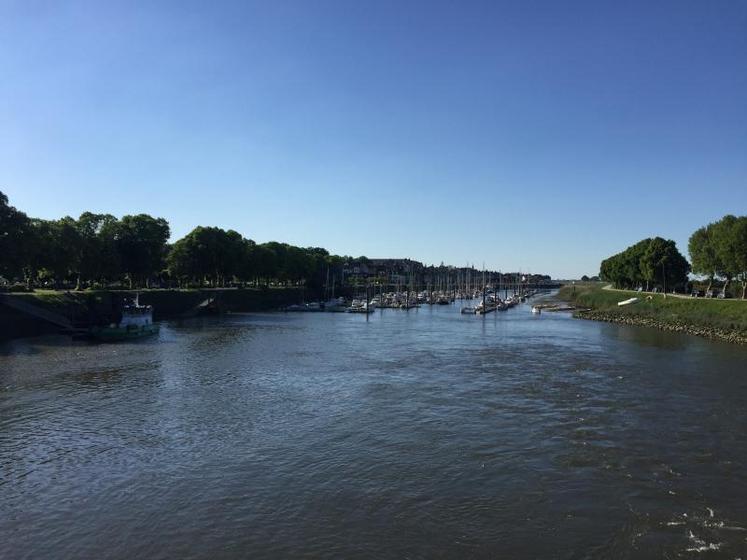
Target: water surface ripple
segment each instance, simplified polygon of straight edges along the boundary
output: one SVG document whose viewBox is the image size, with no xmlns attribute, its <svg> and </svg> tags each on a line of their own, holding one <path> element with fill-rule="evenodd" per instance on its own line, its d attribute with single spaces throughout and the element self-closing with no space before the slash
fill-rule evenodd
<svg viewBox="0 0 747 560">
<path fill-rule="evenodd" d="M 342 314 L 230 315 L 220 319 L 165 323 L 158 339 L 113 345 L 91 345 L 54 337 L 17 341 L 0 346 L 0 558 L 383 558 L 739 558 L 747 551 L 747 349 L 676 334 L 576 320 L 556 313 L 533 317 L 526 306 L 484 317 L 462 316 L 455 305 L 406 311 L 386 310 L 366 317 Z"/>
</svg>

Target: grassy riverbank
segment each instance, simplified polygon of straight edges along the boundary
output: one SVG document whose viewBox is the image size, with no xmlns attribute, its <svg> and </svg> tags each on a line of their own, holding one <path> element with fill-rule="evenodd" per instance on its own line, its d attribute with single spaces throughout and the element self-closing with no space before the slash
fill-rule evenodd
<svg viewBox="0 0 747 560">
<path fill-rule="evenodd" d="M 604 283 L 583 283 L 563 286 L 558 295 L 559 299 L 574 303 L 576 306 L 590 310 L 576 312 L 579 317 L 595 320 L 655 327 L 660 329 L 687 333 L 741 343 L 747 343 L 747 302 L 739 300 L 726 300 L 676 297 L 669 295 L 665 298 L 662 294 L 643 294 L 631 291 L 604 289 Z M 640 301 L 634 304 L 620 307 L 616 303 L 632 297 L 638 297 Z"/>
</svg>

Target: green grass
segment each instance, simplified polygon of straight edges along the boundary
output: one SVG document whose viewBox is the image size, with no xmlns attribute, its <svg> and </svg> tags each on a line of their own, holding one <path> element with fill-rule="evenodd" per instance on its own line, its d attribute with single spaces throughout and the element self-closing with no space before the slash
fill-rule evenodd
<svg viewBox="0 0 747 560">
<path fill-rule="evenodd" d="M 747 334 L 747 301 L 732 299 L 725 300 L 698 298 L 684 298 L 669 296 L 665 297 L 661 294 L 649 294 L 630 291 L 604 289 L 605 283 L 581 283 L 574 286 L 568 285 L 562 287 L 558 295 L 559 299 L 571 302 L 578 306 L 619 316 L 647 318 L 673 325 L 687 325 L 697 327 L 707 327 L 735 331 L 741 334 Z M 641 300 L 634 304 L 618 307 L 617 303 L 632 297 L 637 297 Z"/>
</svg>

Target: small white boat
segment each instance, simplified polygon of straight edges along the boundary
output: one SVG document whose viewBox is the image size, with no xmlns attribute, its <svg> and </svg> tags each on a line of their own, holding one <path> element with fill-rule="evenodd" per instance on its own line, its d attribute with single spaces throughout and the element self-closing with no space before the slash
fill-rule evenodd
<svg viewBox="0 0 747 560">
<path fill-rule="evenodd" d="M 476 314 L 476 308 L 472 306 L 466 306 L 461 308 L 461 314 Z"/>
<path fill-rule="evenodd" d="M 537 306 L 532 306 L 531 311 L 534 314 L 541 314 L 541 307 Z"/>
<path fill-rule="evenodd" d="M 352 313 L 362 313 L 366 314 L 373 313 L 375 308 L 375 304 L 367 303 L 364 301 L 354 300 L 352 305 L 346 309 L 347 312 Z"/>
<path fill-rule="evenodd" d="M 635 297 L 634 297 L 621 301 L 617 303 L 618 306 L 622 306 L 629 305 L 635 303 L 639 301 L 639 298 Z"/>
</svg>

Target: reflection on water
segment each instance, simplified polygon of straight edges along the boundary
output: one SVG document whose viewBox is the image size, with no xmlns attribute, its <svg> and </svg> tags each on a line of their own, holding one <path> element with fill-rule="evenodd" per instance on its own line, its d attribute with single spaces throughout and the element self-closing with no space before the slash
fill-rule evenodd
<svg viewBox="0 0 747 560">
<path fill-rule="evenodd" d="M 12 342 L 0 349 L 0 558 L 263 558 L 296 557 L 454 558 L 678 558 L 702 553 L 709 558 L 734 558 L 744 554 L 747 536 L 747 442 L 744 437 L 747 349 L 681 335 L 573 319 L 558 313 L 532 317 L 527 306 L 484 317 L 459 315 L 457 307 L 439 306 L 408 311 L 386 310 L 367 317 L 341 314 L 295 314 L 239 315 L 164 324 L 158 339 L 113 345 L 91 345 L 54 337 Z"/>
<path fill-rule="evenodd" d="M 611 335 L 623 341 L 633 342 L 639 345 L 652 347 L 657 349 L 678 350 L 685 350 L 693 344 L 693 338 L 688 336 L 673 336 L 668 332 L 652 328 L 638 327 L 630 327 L 625 329 L 613 328 L 609 329 Z"/>
</svg>

